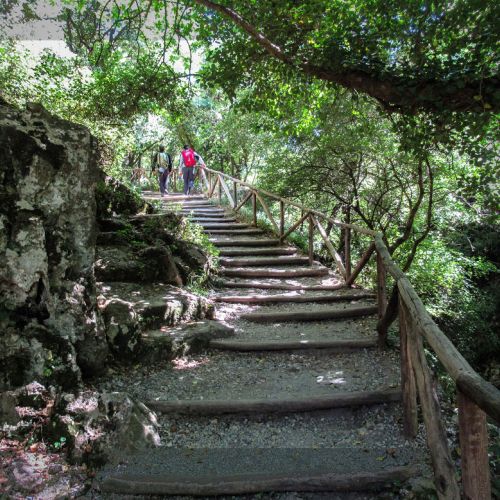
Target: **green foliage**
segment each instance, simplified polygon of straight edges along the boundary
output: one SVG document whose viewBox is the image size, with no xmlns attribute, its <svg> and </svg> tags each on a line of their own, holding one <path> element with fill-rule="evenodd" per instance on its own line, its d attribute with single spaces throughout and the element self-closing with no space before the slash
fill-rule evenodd
<svg viewBox="0 0 500 500">
<path fill-rule="evenodd" d="M 63 436 L 62 436 L 57 440 L 52 444 L 52 445 L 55 450 L 61 450 L 66 444 L 66 438 Z"/>
<path fill-rule="evenodd" d="M 205 41 L 208 54 L 207 77 L 235 95 L 238 87 L 252 87 L 256 91 L 277 95 L 280 87 L 289 83 L 292 74 L 314 75 L 353 87 L 357 86 L 350 75 L 356 75 L 358 81 L 386 82 L 386 105 L 390 105 L 392 90 L 402 97 L 396 104 L 403 107 L 433 105 L 434 109 L 447 109 L 446 95 L 463 93 L 469 100 L 469 110 L 478 102 L 486 110 L 498 104 L 499 97 L 495 92 L 498 55 L 495 51 L 496 39 L 495 34 L 497 7 L 494 1 L 478 2 L 473 0 L 456 3 L 389 2 L 375 1 L 335 2 L 328 0 L 317 0 L 313 2 L 296 2 L 289 0 L 280 0 L 271 3 L 235 1 L 231 2 L 221 1 L 217 3 L 235 10 L 280 52 L 274 57 L 256 42 L 256 36 L 249 36 L 250 30 L 242 29 L 220 14 L 200 8 L 200 38 Z M 465 90 L 473 81 L 477 95 L 468 94 Z M 364 91 L 373 92 L 368 86 L 359 85 Z"/>
<path fill-rule="evenodd" d="M 460 351 L 475 367 L 484 366 L 488 361 L 496 359 L 500 351 L 500 339 L 498 335 L 499 324 L 496 315 L 500 301 L 500 293 L 496 285 L 498 270 L 491 262 L 483 258 L 471 258 L 446 246 L 442 240 L 432 239 L 424 242 L 420 247 L 410 273 L 410 278 L 432 314 Z M 490 285 L 478 287 L 478 283 L 487 278 Z"/>
<path fill-rule="evenodd" d="M 37 62 L 8 42 L 0 44 L 0 87 L 2 96 L 18 104 L 35 99 L 60 116 L 86 125 L 100 139 L 102 160 L 108 173 L 128 185 L 135 159 L 143 152 L 142 167 L 149 170 L 149 158 L 159 140 L 174 154 L 185 142 L 193 144 L 210 166 L 340 219 L 347 205 L 351 210 L 351 222 L 381 231 L 400 266 L 410 269 L 410 278 L 443 329 L 477 367 L 500 352 L 496 330 L 498 247 L 498 118 L 490 111 L 498 109 L 498 56 L 496 34 L 497 5 L 493 0 L 434 3 L 371 0 L 358 2 L 277 0 L 273 2 L 218 1 L 223 6 L 230 6 L 281 50 L 281 59 L 272 56 L 247 33 L 226 18 L 193 2 L 138 1 L 128 4 L 66 0 L 63 15 L 67 42 L 76 55 L 66 59 L 47 52 Z M 98 213 L 139 210 L 140 185 L 132 194 L 112 196 L 103 182 L 98 184 Z M 200 230 L 188 223 L 171 229 L 216 256 L 217 251 Z M 353 233 L 353 261 L 366 249 L 367 240 Z M 330 233 L 339 253 L 343 251 L 341 232 L 333 226 Z M 297 230 L 291 237 L 305 251 L 308 235 Z M 368 287 L 373 277 L 373 267 L 367 267 L 359 280 Z M 315 242 L 315 253 L 326 256 L 319 237 Z M 301 216 L 294 212 L 286 220 L 287 227 Z M 156 179 L 151 178 L 146 186 L 156 189 Z M 265 229 L 272 227 L 259 215 Z M 381 84 L 388 95 L 380 95 Z"/>
<path fill-rule="evenodd" d="M 211 243 L 207 234 L 205 234 L 201 225 L 193 223 L 188 219 L 184 218 L 180 227 L 179 237 L 183 240 L 193 243 L 201 247 L 208 255 L 212 260 L 212 265 L 214 265 L 219 254 L 217 247 Z"/>
<path fill-rule="evenodd" d="M 107 177 L 98 182 L 96 186 L 96 192 L 97 214 L 98 218 L 106 218 L 113 214 L 126 215 L 136 215 L 144 206 L 144 202 L 138 194 L 132 191 L 115 179 Z"/>
</svg>

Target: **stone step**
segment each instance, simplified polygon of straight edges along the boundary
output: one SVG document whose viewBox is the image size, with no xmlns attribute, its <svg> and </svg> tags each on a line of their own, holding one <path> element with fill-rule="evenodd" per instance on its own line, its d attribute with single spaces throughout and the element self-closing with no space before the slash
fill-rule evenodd
<svg viewBox="0 0 500 500">
<path fill-rule="evenodd" d="M 197 223 L 201 225 L 207 230 L 222 229 L 226 230 L 237 229 L 244 229 L 249 228 L 248 224 L 234 222 L 226 220 L 214 222 L 215 221 L 209 221 L 203 220 L 205 221 L 196 220 Z"/>
<path fill-rule="evenodd" d="M 241 247 L 263 247 L 270 246 L 268 247 L 278 246 L 281 242 L 277 239 L 231 239 L 209 238 L 209 241 L 218 247 L 236 246 Z"/>
<path fill-rule="evenodd" d="M 193 210 L 182 210 L 175 212 L 181 215 L 192 217 L 207 217 L 217 219 L 223 218 L 227 215 L 225 211 L 221 210 L 216 210 L 208 212 L 204 210 L 197 210 L 191 209 Z"/>
<path fill-rule="evenodd" d="M 409 448 L 403 448 L 392 458 L 380 460 L 388 454 L 383 447 L 364 449 L 348 447 L 312 449 L 306 448 L 215 448 L 209 449 L 161 447 L 130 455 L 126 464 L 117 469 L 111 466 L 99 474 L 101 490 L 107 494 L 153 496 L 181 495 L 187 496 L 249 495 L 270 492 L 330 492 L 367 491 L 378 492 L 382 489 L 392 487 L 421 474 L 421 468 L 418 464 L 421 458 Z"/>
<path fill-rule="evenodd" d="M 309 261 L 308 257 L 303 257 L 299 256 L 293 257 L 283 257 L 277 256 L 275 257 L 253 258 L 221 258 L 219 261 L 222 266 L 229 267 L 261 266 L 269 265 L 270 266 L 293 265 L 307 265 Z"/>
<path fill-rule="evenodd" d="M 214 340 L 210 341 L 209 346 L 215 349 L 244 352 L 251 351 L 280 351 L 293 350 L 316 349 L 326 349 L 337 352 L 344 352 L 358 349 L 373 348 L 377 346 L 377 338 L 368 338 L 366 339 L 334 339 L 312 340 L 281 340 L 261 341 L 247 341 L 228 339 Z"/>
<path fill-rule="evenodd" d="M 221 212 L 225 213 L 226 211 L 227 210 L 217 205 L 204 205 L 200 207 L 200 206 L 183 205 L 181 206 L 180 206 L 179 210 L 189 211 L 193 210 L 199 212 L 219 213 Z"/>
<path fill-rule="evenodd" d="M 168 203 L 191 202 L 208 202 L 207 198 L 202 195 L 193 195 L 173 194 L 169 194 L 160 199 L 163 203 Z"/>
<path fill-rule="evenodd" d="M 216 208 L 216 205 L 208 203 L 198 204 L 199 203 L 188 204 L 184 203 L 181 205 L 179 205 L 179 209 L 182 210 L 194 210 L 196 209 L 201 211 L 204 210 L 209 209 Z"/>
<path fill-rule="evenodd" d="M 291 322 L 302 322 L 317 321 L 334 320 L 370 316 L 377 313 L 378 309 L 377 306 L 365 306 L 361 307 L 350 307 L 343 309 L 333 308 L 329 308 L 313 311 L 307 310 L 303 311 L 285 312 L 281 311 L 269 312 L 256 312 L 241 315 L 240 318 L 246 321 L 264 323 Z"/>
<path fill-rule="evenodd" d="M 181 194 L 169 194 L 163 197 L 161 197 L 160 193 L 152 193 L 147 195 L 143 196 L 145 200 L 159 200 L 163 203 L 179 203 L 185 201 L 205 201 L 208 199 L 202 195 L 198 195 L 188 196 Z"/>
<path fill-rule="evenodd" d="M 298 251 L 292 247 L 284 247 L 274 248 L 270 248 L 219 248 L 219 252 L 220 256 L 234 257 L 255 256 L 261 256 L 284 255 L 293 255 Z"/>
<path fill-rule="evenodd" d="M 222 302 L 240 304 L 257 304 L 280 303 L 297 303 L 330 302 L 336 302 L 349 301 L 376 297 L 373 293 L 365 292 L 359 293 L 331 295 L 332 294 L 325 295 L 311 294 L 313 295 L 284 294 L 235 296 L 229 295 L 217 296 L 213 299 L 217 302 Z"/>
<path fill-rule="evenodd" d="M 290 269 L 266 268 L 259 269 L 231 268 L 223 268 L 221 271 L 221 275 L 231 277 L 240 277 L 244 278 L 249 277 L 265 277 L 286 278 L 309 277 L 315 277 L 328 275 L 329 271 L 328 268 L 322 266 L 320 267 L 310 267 Z"/>
<path fill-rule="evenodd" d="M 206 228 L 208 229 L 204 229 L 204 232 L 208 234 L 219 235 L 259 235 L 263 234 L 263 230 L 255 228 L 243 229 L 210 229 Z"/>
<path fill-rule="evenodd" d="M 219 288 L 247 288 L 265 290 L 277 290 L 300 291 L 335 291 L 344 288 L 344 284 L 332 285 L 307 285 L 297 284 L 297 285 L 286 283 L 269 283 L 256 281 L 228 280 L 221 280 L 219 283 Z"/>
<path fill-rule="evenodd" d="M 325 396 L 309 396 L 289 398 L 263 399 L 213 400 L 206 399 L 200 400 L 155 400 L 144 403 L 152 410 L 163 414 L 168 413 L 195 415 L 218 415 L 232 413 L 278 413 L 305 412 L 345 407 L 361 406 L 399 402 L 401 398 L 401 389 L 381 389 L 382 390 L 348 392 L 333 394 Z"/>
<path fill-rule="evenodd" d="M 228 223 L 233 223 L 237 222 L 237 218 L 228 217 L 223 215 L 219 215 L 211 217 L 204 217 L 206 216 L 201 217 L 197 215 L 190 217 L 190 220 L 197 223 L 201 225 L 210 224 L 218 224 L 225 225 Z"/>
</svg>

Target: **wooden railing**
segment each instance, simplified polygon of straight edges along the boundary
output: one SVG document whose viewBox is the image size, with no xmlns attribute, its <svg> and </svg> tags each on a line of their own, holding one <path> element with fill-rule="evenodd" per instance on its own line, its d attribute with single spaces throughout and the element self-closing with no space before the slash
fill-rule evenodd
<svg viewBox="0 0 500 500">
<path fill-rule="evenodd" d="M 397 287 L 401 360 L 401 380 L 403 415 L 403 429 L 406 437 L 415 439 L 418 428 L 418 398 L 427 435 L 427 441 L 434 472 L 436 490 L 440 499 L 457 499 L 486 500 L 491 498 L 491 488 L 488 457 L 488 438 L 486 422 L 487 415 L 495 421 L 500 423 L 500 391 L 477 374 L 432 319 L 406 276 L 393 261 L 380 233 L 353 224 L 341 222 L 322 213 L 255 187 L 221 172 L 206 168 L 202 177 L 209 198 L 217 196 L 221 205 L 224 193 L 233 211 L 237 212 L 251 200 L 253 225 L 257 225 L 259 203 L 273 230 L 282 242 L 302 224 L 308 223 L 308 252 L 311 265 L 314 259 L 313 244 L 315 231 L 318 231 L 343 280 L 342 286 L 351 286 L 372 257 L 376 253 L 378 315 L 380 320 L 387 312 L 387 273 L 393 278 Z M 438 395 L 424 351 L 424 339 L 432 350 L 456 385 L 458 407 L 462 486 L 460 490 L 447 440 L 446 432 L 441 415 Z M 352 230 L 370 237 L 370 244 L 351 272 L 351 234 Z M 344 231 L 344 259 L 336 250 L 323 225 L 327 223 Z M 299 209 L 302 214 L 289 228 L 285 228 L 286 211 L 292 208 Z M 279 203 L 279 220 L 276 221 L 264 197 L 274 200 Z"/>
</svg>

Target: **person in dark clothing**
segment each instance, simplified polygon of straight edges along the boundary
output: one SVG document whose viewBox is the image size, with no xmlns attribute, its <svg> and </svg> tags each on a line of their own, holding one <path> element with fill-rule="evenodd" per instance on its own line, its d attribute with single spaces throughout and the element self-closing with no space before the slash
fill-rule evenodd
<svg viewBox="0 0 500 500">
<path fill-rule="evenodd" d="M 152 171 L 155 172 L 158 170 L 158 176 L 160 192 L 162 197 L 166 194 L 168 194 L 169 183 L 169 179 L 172 168 L 172 160 L 170 154 L 165 151 L 165 146 L 159 146 L 159 151 L 155 154 L 152 165 Z"/>
</svg>

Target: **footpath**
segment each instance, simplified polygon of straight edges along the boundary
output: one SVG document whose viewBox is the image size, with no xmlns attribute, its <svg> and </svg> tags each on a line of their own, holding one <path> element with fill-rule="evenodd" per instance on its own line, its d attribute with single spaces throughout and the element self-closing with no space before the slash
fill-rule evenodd
<svg viewBox="0 0 500 500">
<path fill-rule="evenodd" d="M 308 259 L 295 248 L 265 235 L 262 230 L 238 221 L 229 211 L 200 196 L 171 195 L 161 199 L 165 210 L 176 210 L 201 225 L 220 252 L 220 281 L 210 297 L 216 304 L 215 319 L 223 323 L 233 335 L 211 341 L 206 352 L 176 359 L 172 362 L 161 364 L 150 375 L 133 374 L 126 380 L 127 390 L 158 414 L 163 446 L 127 457 L 120 465 L 106 466 L 99 479 L 103 493 L 117 499 L 122 495 L 175 495 L 179 496 L 244 495 L 267 491 L 268 498 L 278 498 L 276 492 L 325 492 L 321 498 L 334 498 L 333 493 L 371 490 L 370 499 L 385 488 L 397 490 L 403 481 L 421 474 L 422 463 L 426 460 L 424 436 L 421 431 L 416 440 L 406 441 L 402 434 L 399 356 L 396 350 L 377 348 L 375 296 L 367 290 L 343 288 L 338 275 L 317 261 L 310 265 Z"/>
</svg>

